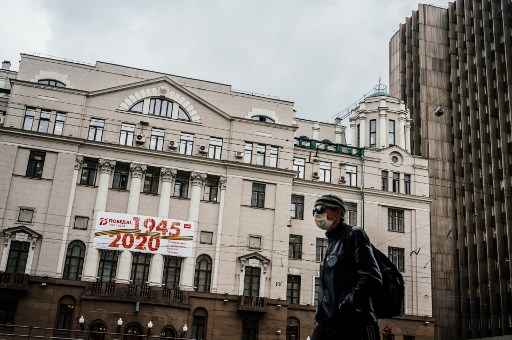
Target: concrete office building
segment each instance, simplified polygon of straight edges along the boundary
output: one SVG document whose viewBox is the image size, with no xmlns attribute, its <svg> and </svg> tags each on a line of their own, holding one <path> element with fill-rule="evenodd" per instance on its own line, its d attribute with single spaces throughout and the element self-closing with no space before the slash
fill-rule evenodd
<svg viewBox="0 0 512 340">
<path fill-rule="evenodd" d="M 512 223 L 511 204 L 512 134 L 511 130 L 512 108 L 509 100 L 511 92 L 511 38 L 512 6 L 510 1 L 503 0 L 465 1 L 458 0 L 449 4 L 447 9 L 423 5 L 406 20 L 390 41 L 390 81 L 391 95 L 404 99 L 411 114 L 413 130 L 411 141 L 413 154 L 429 158 L 430 194 L 433 200 L 431 214 L 432 252 L 433 313 L 438 325 L 436 335 L 441 339 L 498 337 L 512 334 L 512 265 L 511 258 L 512 240 L 511 229 Z"/>
<path fill-rule="evenodd" d="M 122 331 L 128 335 L 141 334 L 151 319 L 153 335 L 178 336 L 187 324 L 187 335 L 202 339 L 306 339 L 312 330 L 319 266 L 326 248 L 325 235 L 315 226 L 311 214 L 315 199 L 327 192 L 339 195 L 347 202 L 347 221 L 365 228 L 373 242 L 399 266 L 407 282 L 404 317 L 380 321 L 384 333 L 406 339 L 432 339 L 430 263 L 430 206 L 427 159 L 410 155 L 408 141 L 410 118 L 403 101 L 381 94 L 366 98 L 352 113 L 349 128 L 359 132 L 357 140 L 345 142 L 345 130 L 341 126 L 295 118 L 294 102 L 232 90 L 229 85 L 101 62 L 88 64 L 22 54 L 19 70 L 4 87 L 7 96 L 6 113 L 0 129 L 0 212 L 1 216 L 0 245 L 0 322 L 75 329 L 77 320 L 83 320 L 86 328 L 98 331 Z M 181 258 L 141 252 L 99 250 L 94 247 L 95 218 L 103 211 L 166 217 L 194 222 L 197 227 L 192 257 Z"/>
</svg>

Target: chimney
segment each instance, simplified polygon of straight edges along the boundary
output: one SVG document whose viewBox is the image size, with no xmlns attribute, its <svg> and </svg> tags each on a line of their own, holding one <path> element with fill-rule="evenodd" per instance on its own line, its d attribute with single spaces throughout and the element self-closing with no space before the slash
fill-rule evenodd
<svg viewBox="0 0 512 340">
<path fill-rule="evenodd" d="M 4 70 L 10 70 L 11 66 L 11 62 L 7 60 L 4 60 L 2 63 L 1 69 Z"/>
</svg>

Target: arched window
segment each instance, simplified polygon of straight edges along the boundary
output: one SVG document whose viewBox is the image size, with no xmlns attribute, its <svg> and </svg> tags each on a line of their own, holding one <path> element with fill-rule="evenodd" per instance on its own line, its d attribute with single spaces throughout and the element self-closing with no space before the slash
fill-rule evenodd
<svg viewBox="0 0 512 340">
<path fill-rule="evenodd" d="M 198 257 L 196 261 L 195 273 L 194 284 L 195 290 L 199 292 L 209 292 L 210 290 L 211 275 L 212 267 L 212 262 L 211 258 L 207 255 L 203 254 Z"/>
<path fill-rule="evenodd" d="M 160 333 L 160 338 L 163 340 L 170 340 L 176 337 L 177 337 L 177 333 L 174 327 L 170 325 L 168 325 L 163 328 Z"/>
<path fill-rule="evenodd" d="M 105 334 L 107 331 L 107 327 L 105 322 L 101 320 L 97 319 L 99 320 L 94 320 L 90 325 L 89 329 L 90 333 L 89 339 L 94 340 L 104 340 L 105 338 Z"/>
<path fill-rule="evenodd" d="M 190 116 L 184 108 L 176 102 L 173 101 L 164 97 L 151 97 L 139 101 L 132 105 L 129 109 L 130 112 L 144 113 L 144 102 L 149 102 L 147 114 L 151 115 L 171 118 L 180 120 L 191 121 Z"/>
<path fill-rule="evenodd" d="M 272 118 L 268 116 L 264 115 L 254 115 L 250 117 L 252 118 L 250 119 L 256 120 L 261 122 L 274 123 L 275 123 L 275 120 Z"/>
<path fill-rule="evenodd" d="M 192 338 L 196 339 L 197 340 L 206 340 L 207 330 L 207 325 L 208 315 L 207 311 L 203 308 L 198 308 L 194 311 L 193 315 L 192 328 Z"/>
<path fill-rule="evenodd" d="M 291 317 L 292 318 L 288 318 L 287 322 L 286 339 L 287 340 L 299 340 L 300 332 L 300 323 L 298 319 Z"/>
<path fill-rule="evenodd" d="M 62 82 L 54 79 L 39 79 L 38 82 L 38 84 L 46 85 L 51 86 L 64 88 L 67 85 Z"/>
<path fill-rule="evenodd" d="M 143 329 L 141 325 L 137 322 L 131 322 L 126 325 L 126 326 L 124 330 L 124 335 L 123 339 L 126 340 L 136 340 L 140 339 L 143 334 Z"/>
<path fill-rule="evenodd" d="M 74 317 L 74 312 L 76 304 L 75 299 L 71 296 L 64 296 L 59 300 L 58 305 L 56 323 L 56 329 L 72 329 Z"/>
<path fill-rule="evenodd" d="M 63 279 L 74 280 L 80 280 L 81 278 L 86 246 L 82 241 L 76 240 L 71 242 L 68 246 L 63 274 Z"/>
</svg>

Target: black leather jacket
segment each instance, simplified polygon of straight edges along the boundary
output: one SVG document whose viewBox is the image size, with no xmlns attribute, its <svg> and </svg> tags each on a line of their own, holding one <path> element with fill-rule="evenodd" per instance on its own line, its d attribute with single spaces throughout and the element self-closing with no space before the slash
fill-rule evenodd
<svg viewBox="0 0 512 340">
<path fill-rule="evenodd" d="M 373 310 L 370 294 L 373 289 L 379 289 L 382 284 L 382 276 L 374 256 L 369 239 L 365 232 L 359 228 L 340 223 L 333 232 L 327 232 L 328 244 L 324 260 L 321 266 L 320 281 L 319 302 L 315 318 L 318 323 L 338 324 L 342 323 L 356 326 L 354 322 L 362 322 L 360 326 L 376 320 Z"/>
</svg>

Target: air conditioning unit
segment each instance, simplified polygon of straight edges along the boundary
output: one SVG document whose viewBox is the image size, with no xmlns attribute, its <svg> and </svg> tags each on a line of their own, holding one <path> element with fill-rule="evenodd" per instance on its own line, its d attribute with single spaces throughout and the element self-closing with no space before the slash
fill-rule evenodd
<svg viewBox="0 0 512 340">
<path fill-rule="evenodd" d="M 318 180 L 320 178 L 318 172 L 313 172 L 312 177 L 313 180 Z"/>
<path fill-rule="evenodd" d="M 208 152 L 206 146 L 202 145 L 200 146 L 199 147 L 198 153 L 202 155 L 206 155 Z"/>
<path fill-rule="evenodd" d="M 243 152 L 239 151 L 236 151 L 235 154 L 235 158 L 240 159 L 244 158 L 243 157 Z"/>
<path fill-rule="evenodd" d="M 320 162 L 319 161 L 319 158 L 314 156 L 312 157 L 311 158 L 311 162 L 316 163 Z"/>
<path fill-rule="evenodd" d="M 138 134 L 136 137 L 136 143 L 140 145 L 145 144 L 146 140 L 146 136 L 142 134 Z"/>
<path fill-rule="evenodd" d="M 170 140 L 168 143 L 168 149 L 172 151 L 176 151 L 177 149 L 177 145 L 176 147 L 175 141 Z"/>
<path fill-rule="evenodd" d="M 340 184 L 345 184 L 346 183 L 345 176 L 340 176 L 339 181 Z"/>
</svg>

